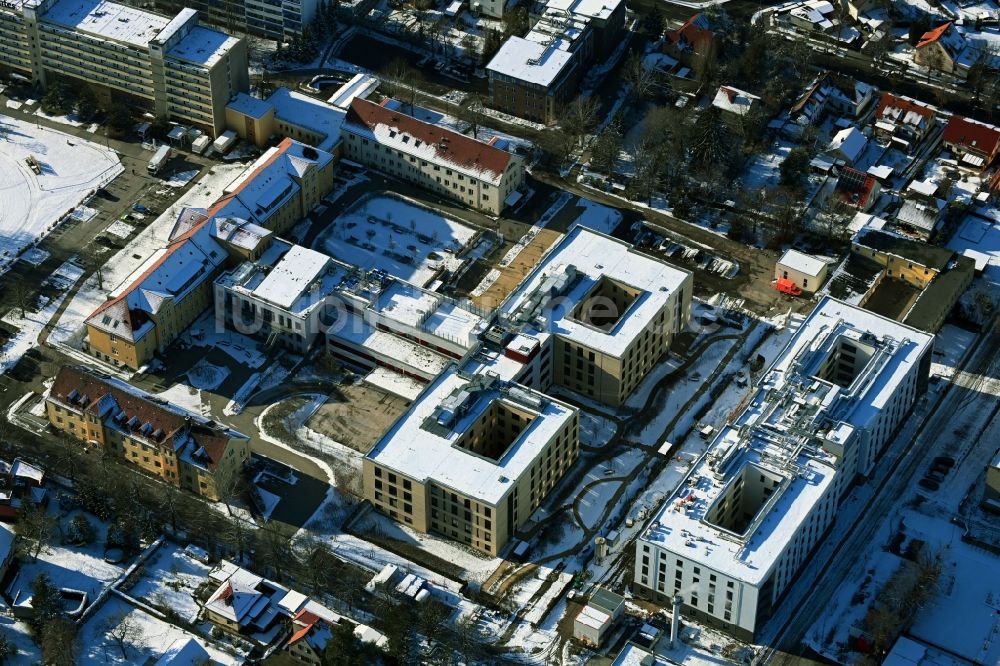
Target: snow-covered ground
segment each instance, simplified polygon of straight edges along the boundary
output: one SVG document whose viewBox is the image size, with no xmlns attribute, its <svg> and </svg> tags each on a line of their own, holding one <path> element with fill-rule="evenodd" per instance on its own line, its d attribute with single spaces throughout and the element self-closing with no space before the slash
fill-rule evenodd
<svg viewBox="0 0 1000 666">
<path fill-rule="evenodd" d="M 84 320 L 106 299 L 108 294 L 124 282 L 158 250 L 166 246 L 171 230 L 182 207 L 209 207 L 223 195 L 223 189 L 247 167 L 240 164 L 221 164 L 214 167 L 193 187 L 164 212 L 120 251 L 108 260 L 99 276 L 95 274 L 88 278 L 66 309 L 53 329 L 48 339 L 54 343 L 77 346 L 82 342 L 85 332 Z"/>
<path fill-rule="evenodd" d="M 454 255 L 469 243 L 476 234 L 476 230 L 433 210 L 397 196 L 376 195 L 361 200 L 335 219 L 317 239 L 315 247 L 340 260 L 365 269 L 381 269 L 392 275 L 421 286 L 430 282 L 441 269 L 456 270 L 463 262 Z"/>
<path fill-rule="evenodd" d="M 18 332 L 0 350 L 0 375 L 14 366 L 29 349 L 38 345 L 38 336 L 54 315 L 64 300 L 68 291 L 73 287 L 83 274 L 83 269 L 67 260 L 47 280 L 58 287 L 63 292 L 45 303 L 44 296 L 40 301 L 40 307 L 35 312 L 27 308 L 22 319 L 20 309 L 13 308 L 3 317 L 3 321 L 17 328 Z"/>
<path fill-rule="evenodd" d="M 194 596 L 197 587 L 206 581 L 211 567 L 194 559 L 179 546 L 171 542 L 163 542 L 156 551 L 143 565 L 141 578 L 130 588 L 124 591 L 130 596 L 162 610 L 171 609 L 183 622 L 194 623 L 200 608 Z"/>
<path fill-rule="evenodd" d="M 196 640 L 208 653 L 211 665 L 244 664 L 244 658 L 229 654 L 213 644 L 128 603 L 116 596 L 112 596 L 82 627 L 79 634 L 80 653 L 77 662 L 80 666 L 105 666 L 109 664 L 135 664 L 154 663 L 164 652 L 177 649 L 189 640 Z M 124 653 L 117 640 L 110 634 L 124 622 L 134 628 L 126 634 Z"/>
<path fill-rule="evenodd" d="M 62 216 L 67 214 L 98 188 L 107 184 L 124 170 L 117 155 L 103 146 L 50 129 L 39 127 L 4 115 L 0 120 L 0 271 L 6 270 L 19 252 L 50 231 Z M 36 175 L 24 160 L 33 155 L 40 167 L 40 174 Z"/>
</svg>

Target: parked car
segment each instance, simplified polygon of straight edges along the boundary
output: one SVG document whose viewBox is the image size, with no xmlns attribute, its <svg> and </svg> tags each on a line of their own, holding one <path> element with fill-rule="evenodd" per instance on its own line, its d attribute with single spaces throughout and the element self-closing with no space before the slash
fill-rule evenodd
<svg viewBox="0 0 1000 666">
<path fill-rule="evenodd" d="M 947 466 L 949 469 L 954 466 L 955 462 L 954 458 L 947 456 L 938 456 L 933 459 L 933 464 L 936 466 L 940 465 L 943 466 Z"/>
<path fill-rule="evenodd" d="M 924 477 L 939 484 L 944 481 L 944 476 L 940 472 L 934 471 L 929 471 Z"/>
</svg>

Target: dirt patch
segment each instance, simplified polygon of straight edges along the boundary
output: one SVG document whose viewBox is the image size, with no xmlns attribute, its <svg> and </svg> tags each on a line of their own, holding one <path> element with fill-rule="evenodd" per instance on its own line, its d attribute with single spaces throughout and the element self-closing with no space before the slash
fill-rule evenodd
<svg viewBox="0 0 1000 666">
<path fill-rule="evenodd" d="M 902 281 L 888 278 L 881 281 L 864 305 L 865 309 L 895 320 L 900 320 L 920 295 L 920 290 Z"/>
<path fill-rule="evenodd" d="M 519 253 L 512 263 L 508 266 L 500 269 L 501 275 L 482 295 L 472 298 L 473 303 L 480 307 L 496 308 L 521 282 L 528 273 L 535 268 L 545 253 L 561 236 L 559 232 L 548 229 L 542 229 Z"/>
<path fill-rule="evenodd" d="M 308 427 L 362 453 L 367 453 L 374 444 L 406 409 L 410 405 L 409 401 L 367 385 L 341 385 L 316 412 L 307 420 Z"/>
</svg>

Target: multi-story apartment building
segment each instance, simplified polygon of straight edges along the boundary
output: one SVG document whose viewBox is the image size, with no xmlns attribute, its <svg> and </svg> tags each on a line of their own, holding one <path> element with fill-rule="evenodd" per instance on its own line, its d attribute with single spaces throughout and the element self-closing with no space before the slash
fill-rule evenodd
<svg viewBox="0 0 1000 666">
<path fill-rule="evenodd" d="M 607 404 L 620 405 L 669 348 L 675 334 L 683 330 L 689 321 L 693 284 L 692 274 L 635 250 L 627 243 L 579 225 L 574 226 L 498 309 L 498 323 L 519 335 L 503 349 L 506 360 L 497 371 L 504 377 L 545 390 L 554 383 Z"/>
<path fill-rule="evenodd" d="M 927 386 L 934 336 L 828 297 L 822 300 L 762 377 L 744 410 L 720 432 L 639 537 L 636 549 L 634 589 L 647 599 L 673 603 L 678 594 L 685 613 L 747 639 L 753 639 L 773 612 L 802 565 L 830 525 L 848 489 L 859 475 L 868 475 L 895 432 Z"/>
<path fill-rule="evenodd" d="M 113 101 L 196 126 L 215 136 L 225 128 L 225 106 L 233 95 L 249 88 L 247 52 L 245 41 L 199 25 L 199 14 L 186 8 L 172 18 L 103 0 L 15 0 L 0 5 L 0 71 L 18 74 L 42 85 L 61 77 L 92 88 L 105 105 Z"/>
<path fill-rule="evenodd" d="M 490 142 L 483 142 L 437 125 L 424 122 L 403 113 L 396 102 L 389 100 L 381 105 L 356 97 L 351 103 L 343 127 L 343 153 L 346 158 L 401 178 L 431 191 L 457 200 L 473 208 L 495 215 L 501 213 L 508 199 L 524 182 L 524 166 L 520 158 Z"/>
<path fill-rule="evenodd" d="M 331 154 L 287 139 L 263 155 L 228 187 L 224 196 L 209 210 L 186 209 L 181 212 L 166 248 L 157 252 L 119 287 L 112 291 L 108 299 L 86 321 L 89 352 L 97 358 L 117 366 L 138 369 L 172 342 L 213 302 L 213 280 L 226 265 L 260 257 L 276 233 L 281 233 L 300 220 L 332 189 L 334 160 Z"/>
<path fill-rule="evenodd" d="M 249 436 L 147 394 L 125 382 L 80 366 L 63 366 L 46 398 L 46 415 L 51 426 L 89 445 L 96 445 L 172 485 L 215 501 L 232 489 L 234 482 L 250 459 Z"/>
<path fill-rule="evenodd" d="M 363 460 L 364 495 L 378 510 L 420 532 L 434 531 L 491 555 L 497 555 L 578 457 L 578 411 L 572 406 L 488 374 L 468 375 L 453 368 L 436 379 L 395 423 Z"/>
<path fill-rule="evenodd" d="M 620 43 L 625 23 L 625 3 L 620 0 L 548 0 L 532 9 L 533 27 L 524 37 L 512 36 L 505 42 L 487 65 L 491 105 L 498 110 L 541 123 L 553 123 L 565 105 L 576 95 L 579 82 L 591 62 L 603 62 Z"/>
<path fill-rule="evenodd" d="M 219 26 L 231 32 L 244 32 L 276 40 L 283 41 L 302 34 L 303 29 L 314 19 L 320 6 L 319 0 L 154 0 L 160 11 L 177 12 L 188 7 L 195 9 L 204 15 L 206 21 Z"/>
</svg>

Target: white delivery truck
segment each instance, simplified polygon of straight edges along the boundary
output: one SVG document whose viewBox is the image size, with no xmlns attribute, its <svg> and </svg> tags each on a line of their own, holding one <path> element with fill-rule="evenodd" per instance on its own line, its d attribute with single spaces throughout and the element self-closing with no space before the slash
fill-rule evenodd
<svg viewBox="0 0 1000 666">
<path fill-rule="evenodd" d="M 151 176 L 157 174 L 173 155 L 171 148 L 167 145 L 162 145 L 157 150 L 151 159 L 147 167 L 148 172 Z"/>
</svg>

